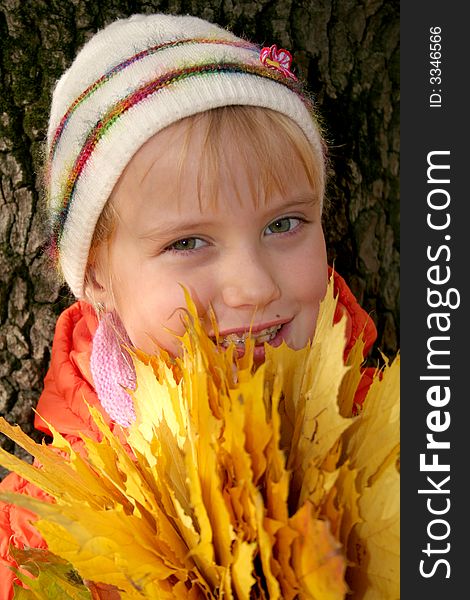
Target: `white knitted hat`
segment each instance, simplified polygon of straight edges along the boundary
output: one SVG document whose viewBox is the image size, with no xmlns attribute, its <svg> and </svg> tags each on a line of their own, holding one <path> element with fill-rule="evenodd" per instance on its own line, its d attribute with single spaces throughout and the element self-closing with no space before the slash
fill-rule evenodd
<svg viewBox="0 0 470 600">
<path fill-rule="evenodd" d="M 65 279 L 76 297 L 83 297 L 84 277 L 91 243 L 96 224 L 105 204 L 122 172 L 136 151 L 152 136 L 175 121 L 214 108 L 230 105 L 243 105 L 264 107 L 283 113 L 300 126 L 317 154 L 323 160 L 322 142 L 310 103 L 283 60 L 289 54 L 272 46 L 261 51 L 259 47 L 238 37 L 218 26 L 195 17 L 159 15 L 138 15 L 116 21 L 97 33 L 85 45 L 55 87 L 49 124 L 46 190 L 52 229 L 51 250 Z"/>
</svg>

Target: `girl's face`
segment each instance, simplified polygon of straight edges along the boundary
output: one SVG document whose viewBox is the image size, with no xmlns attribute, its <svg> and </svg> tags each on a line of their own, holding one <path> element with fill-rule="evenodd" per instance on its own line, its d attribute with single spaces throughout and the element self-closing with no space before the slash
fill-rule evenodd
<svg viewBox="0 0 470 600">
<path fill-rule="evenodd" d="M 203 131 L 195 124 L 188 144 L 185 136 L 187 123 L 182 121 L 158 133 L 139 150 L 127 166 L 113 192 L 112 199 L 117 215 L 117 223 L 108 247 L 102 248 L 95 275 L 106 309 L 117 311 L 133 344 L 148 353 L 154 353 L 156 344 L 177 356 L 180 344 L 173 333 L 180 335 L 184 332 L 182 316 L 185 305 L 183 286 L 190 292 L 208 333 L 212 334 L 210 311 L 211 306 L 219 325 L 220 337 L 226 345 L 232 340 L 243 353 L 243 338 L 250 329 L 256 342 L 255 362 L 263 362 L 265 340 L 275 346 L 285 340 L 289 346 L 297 349 L 303 347 L 313 335 L 320 302 L 326 292 L 327 278 L 327 259 L 321 220 L 321 207 L 300 160 L 287 167 L 279 163 L 284 192 L 273 190 L 268 195 L 263 189 L 259 166 L 241 157 L 238 146 L 227 139 L 224 148 L 226 171 L 217 183 L 217 198 L 208 197 L 214 188 L 199 180 L 199 150 L 202 146 Z M 182 168 L 179 162 L 183 148 L 187 157 Z M 287 142 L 284 153 L 295 152 Z"/>
</svg>

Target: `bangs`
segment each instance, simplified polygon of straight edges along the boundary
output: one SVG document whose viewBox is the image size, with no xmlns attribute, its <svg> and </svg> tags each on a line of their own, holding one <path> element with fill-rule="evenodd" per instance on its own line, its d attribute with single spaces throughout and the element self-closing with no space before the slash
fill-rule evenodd
<svg viewBox="0 0 470 600">
<path fill-rule="evenodd" d="M 197 179 L 197 196 L 201 210 L 217 204 L 221 182 L 228 181 L 236 192 L 239 202 L 247 201 L 238 193 L 237 176 L 231 166 L 231 160 L 235 155 L 243 166 L 243 171 L 249 186 L 251 198 L 255 206 L 266 204 L 274 193 L 287 194 L 292 180 L 292 173 L 301 165 L 312 188 L 313 197 L 321 204 L 323 200 L 325 181 L 325 158 L 317 154 L 297 124 L 283 114 L 264 108 L 235 105 L 213 109 L 188 118 L 183 148 L 180 158 L 178 182 L 184 179 L 185 164 L 194 159 L 194 139 L 197 138 L 200 145 L 197 149 L 199 164 Z"/>
</svg>

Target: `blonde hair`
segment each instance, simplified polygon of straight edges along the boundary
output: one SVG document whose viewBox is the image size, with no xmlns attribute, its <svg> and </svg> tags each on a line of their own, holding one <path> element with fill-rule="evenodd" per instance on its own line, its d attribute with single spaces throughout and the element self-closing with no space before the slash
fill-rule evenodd
<svg viewBox="0 0 470 600">
<path fill-rule="evenodd" d="M 186 144 L 180 160 L 180 171 L 183 170 L 192 133 L 196 126 L 205 127 L 198 177 L 198 201 L 217 199 L 219 182 L 224 178 L 231 176 L 229 160 L 225 152 L 226 140 L 230 139 L 242 161 L 248 174 L 257 176 L 250 177 L 250 182 L 261 178 L 261 189 L 251 189 L 251 196 L 257 204 L 268 197 L 277 189 L 283 194 L 287 193 L 286 186 L 285 170 L 289 171 L 300 160 L 316 198 L 321 203 L 324 195 L 326 162 L 323 155 L 318 155 L 296 123 L 283 114 L 264 108 L 237 105 L 218 108 L 187 118 Z M 256 173 L 249 173 L 256 168 Z M 201 191 L 204 188 L 204 199 Z"/>
<path fill-rule="evenodd" d="M 200 205 L 208 200 L 216 202 L 219 183 L 222 179 L 231 176 L 229 161 L 224 151 L 226 139 L 230 139 L 236 150 L 238 155 L 244 162 L 248 174 L 258 176 L 261 180 L 261 189 L 251 189 L 251 195 L 256 204 L 266 202 L 273 191 L 278 190 L 283 194 L 287 193 L 285 171 L 290 172 L 294 164 L 301 163 L 317 200 L 322 205 L 324 195 L 327 163 L 326 158 L 326 151 L 321 155 L 312 146 L 298 125 L 284 114 L 265 108 L 236 105 L 212 109 L 184 119 L 188 125 L 178 166 L 178 174 L 182 175 L 189 156 L 189 147 L 192 133 L 197 125 L 203 127 L 203 142 L 197 182 L 198 186 L 197 194 Z M 89 288 L 91 273 L 90 267 L 96 264 L 99 259 L 98 249 L 104 244 L 109 245 L 116 226 L 118 216 L 112 201 L 108 200 L 98 220 L 91 243 L 85 279 L 85 289 Z M 255 177 L 251 176 L 249 180 L 255 182 Z"/>
</svg>

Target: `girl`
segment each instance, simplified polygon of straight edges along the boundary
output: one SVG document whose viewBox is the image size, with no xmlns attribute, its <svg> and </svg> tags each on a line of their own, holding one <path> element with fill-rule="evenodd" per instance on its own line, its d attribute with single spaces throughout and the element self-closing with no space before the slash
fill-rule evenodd
<svg viewBox="0 0 470 600">
<path fill-rule="evenodd" d="M 190 292 L 207 331 L 214 336 L 210 315 L 215 314 L 223 346 L 233 343 L 241 354 L 248 334 L 255 340 L 255 362 L 264 361 L 264 343 L 302 348 L 313 335 L 320 302 L 326 290 L 328 270 L 321 219 L 325 182 L 325 147 L 311 101 L 292 72 L 290 54 L 273 46 L 261 49 L 212 24 L 191 16 L 139 15 L 117 21 L 98 33 L 86 44 L 54 90 L 48 134 L 46 192 L 51 221 L 51 251 L 64 278 L 78 300 L 59 317 L 53 345 L 51 365 L 36 412 L 80 449 L 80 435 L 97 436 L 85 403 L 101 407 L 110 424 L 128 425 L 134 418 L 132 403 L 122 386 L 132 386 L 134 373 L 122 346 L 123 341 L 152 354 L 161 348 L 176 356 L 179 352 L 178 335 L 183 334 L 184 287 Z M 43 542 L 29 523 L 30 513 L 5 504 L 0 512 L 1 598 L 10 598 L 13 573 L 5 567 L 12 562 L 8 545 L 43 547 Z M 338 312 L 348 315 L 346 355 L 359 334 L 364 334 L 366 354 L 375 340 L 375 327 L 337 274 Z M 11 474 L 3 483 L 3 488 L 44 497 L 42 492 Z M 47 428 L 38 416 L 36 426 L 47 433 Z"/>
</svg>

